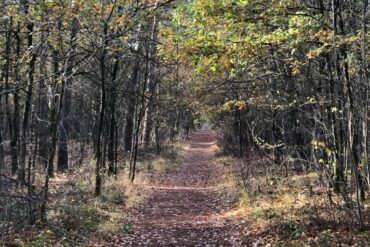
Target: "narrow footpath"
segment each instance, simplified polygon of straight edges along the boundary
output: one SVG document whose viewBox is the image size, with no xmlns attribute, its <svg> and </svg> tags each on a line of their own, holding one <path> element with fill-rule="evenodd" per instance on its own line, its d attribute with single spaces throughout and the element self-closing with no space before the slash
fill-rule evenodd
<svg viewBox="0 0 370 247">
<path fill-rule="evenodd" d="M 221 181 L 223 176 L 220 170 L 215 164 L 215 160 L 213 148 L 216 138 L 215 132 L 207 130 L 203 130 L 192 134 L 190 140 L 191 146 L 177 167 L 164 174 L 152 189 L 150 196 L 147 200 L 138 206 L 133 215 L 134 219 L 133 229 L 131 233 L 123 234 L 119 241 L 110 246 L 171 246 L 175 247 L 186 246 L 198 247 L 229 246 L 241 246 L 240 235 L 238 231 L 237 222 L 233 219 L 224 216 L 227 209 L 223 200 L 217 190 L 217 186 Z"/>
</svg>

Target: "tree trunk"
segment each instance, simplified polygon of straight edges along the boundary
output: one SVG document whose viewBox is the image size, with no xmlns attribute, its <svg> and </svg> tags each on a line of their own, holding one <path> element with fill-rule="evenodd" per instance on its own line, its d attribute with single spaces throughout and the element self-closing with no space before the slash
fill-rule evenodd
<svg viewBox="0 0 370 247">
<path fill-rule="evenodd" d="M 96 169 L 95 173 L 96 177 L 95 182 L 95 196 L 99 196 L 101 193 L 101 186 L 102 180 L 101 176 L 102 162 L 102 157 L 101 138 L 103 130 L 104 115 L 105 109 L 106 98 L 105 79 L 106 81 L 105 74 L 105 64 L 106 48 L 108 45 L 108 36 L 107 34 L 108 30 L 108 26 L 107 22 L 104 22 L 104 32 L 103 39 L 102 54 L 100 58 L 101 85 L 100 92 L 101 93 L 100 106 L 99 120 L 97 136 L 95 157 L 96 161 Z"/>
<path fill-rule="evenodd" d="M 140 22 L 138 29 L 137 38 L 137 42 L 134 50 L 136 54 L 134 65 L 131 76 L 129 83 L 128 81 L 127 93 L 128 91 L 127 107 L 123 137 L 123 145 L 125 153 L 131 152 L 132 146 L 134 126 L 135 108 L 136 100 L 138 89 L 139 76 L 140 64 L 141 60 L 140 57 L 140 53 L 142 44 L 141 35 L 142 29 L 142 25 Z"/>
<path fill-rule="evenodd" d="M 110 94 L 110 115 L 111 113 L 110 120 L 109 132 L 108 151 L 108 175 L 112 175 L 115 174 L 116 169 L 115 154 L 114 150 L 116 135 L 117 135 L 116 130 L 115 110 L 116 98 L 116 92 L 115 94 L 116 86 L 116 80 L 118 71 L 119 63 L 119 58 L 117 54 L 115 57 L 115 61 L 113 70 L 112 74 L 112 78 Z"/>
<path fill-rule="evenodd" d="M 11 118 L 10 114 L 10 110 L 8 111 L 9 115 L 8 119 L 9 123 L 9 129 L 11 134 L 10 147 L 10 151 L 12 166 L 12 173 L 15 174 L 17 170 L 18 166 L 19 137 L 20 135 L 20 111 L 19 96 L 18 89 L 14 89 L 13 102 L 14 107 L 13 114 L 13 118 Z M 17 31 L 15 35 L 16 41 L 16 58 L 19 59 L 20 57 L 20 48 L 21 44 L 20 35 L 19 37 L 20 30 L 19 25 Z M 14 67 L 14 72 L 16 81 L 18 82 L 20 81 L 19 68 L 18 62 Z"/>
<path fill-rule="evenodd" d="M 43 133 L 47 132 L 47 128 L 48 108 L 47 87 L 46 83 L 47 73 L 47 60 L 48 56 L 47 49 L 48 48 L 47 44 L 42 44 L 40 48 L 41 52 L 40 57 L 40 65 L 39 70 L 40 74 L 39 91 L 39 97 L 38 101 L 39 105 L 38 113 L 39 117 L 37 132 L 39 137 L 39 160 L 43 163 L 46 168 L 48 160 L 47 154 L 48 150 L 47 145 L 47 136 Z M 46 40 L 47 30 L 41 29 L 41 40 Z M 42 16 L 43 21 L 46 21 L 44 16 Z"/>
<path fill-rule="evenodd" d="M 69 165 L 68 144 L 68 136 L 70 128 L 70 122 L 68 118 L 70 114 L 71 110 L 72 100 L 72 85 L 73 77 L 74 59 L 77 42 L 76 40 L 77 36 L 78 21 L 77 18 L 74 18 L 71 23 L 70 46 L 70 50 L 67 56 L 66 66 L 65 71 L 64 95 L 63 100 L 62 116 L 61 123 L 59 129 L 58 150 L 57 165 L 57 169 L 59 172 L 63 172 L 67 170 Z"/>
<path fill-rule="evenodd" d="M 4 128 L 3 123 L 3 96 L 1 93 L 0 98 L 0 169 L 1 171 L 4 167 L 5 155 L 3 139 L 3 135 L 2 133 Z M 4 91 L 3 90 L 3 87 L 2 78 L 0 80 L 0 92 Z"/>
<path fill-rule="evenodd" d="M 157 15 L 154 15 L 151 27 L 151 30 L 148 50 L 149 50 L 148 61 L 149 59 L 148 77 L 146 95 L 146 105 L 144 117 L 144 121 L 143 126 L 144 126 L 143 135 L 143 146 L 146 150 L 150 145 L 151 136 L 151 132 L 153 127 L 152 113 L 153 109 L 152 102 L 154 97 L 155 89 L 157 83 L 156 81 L 155 70 L 156 48 L 157 36 L 157 32 L 158 20 Z M 155 1 L 155 7 L 157 6 L 158 0 Z"/>
<path fill-rule="evenodd" d="M 28 125 L 31 108 L 33 90 L 34 78 L 35 66 L 37 55 L 34 50 L 33 43 L 33 30 L 34 24 L 31 22 L 27 22 L 27 43 L 28 49 L 31 53 L 31 57 L 30 61 L 28 65 L 28 80 L 26 96 L 25 104 L 24 108 L 22 126 L 22 130 L 20 139 L 21 141 L 20 160 L 18 170 L 18 179 L 23 182 L 25 182 L 25 166 L 27 151 L 27 137 Z M 25 15 L 28 16 L 29 2 L 26 0 L 24 3 Z"/>
</svg>

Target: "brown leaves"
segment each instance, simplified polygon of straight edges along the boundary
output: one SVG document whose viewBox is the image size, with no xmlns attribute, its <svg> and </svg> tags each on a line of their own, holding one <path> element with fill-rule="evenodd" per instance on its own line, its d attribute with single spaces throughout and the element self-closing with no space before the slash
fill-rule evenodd
<svg viewBox="0 0 370 247">
<path fill-rule="evenodd" d="M 296 60 L 296 62 L 295 60 L 291 66 L 292 71 L 292 75 L 295 76 L 296 76 L 300 74 L 300 68 L 301 64 L 300 62 Z"/>
<path fill-rule="evenodd" d="M 132 231 L 128 233 L 113 235 L 103 246 L 240 246 L 242 235 L 237 228 L 239 223 L 230 217 L 224 217 L 222 212 L 226 210 L 223 199 L 218 192 L 217 187 L 223 177 L 219 168 L 215 165 L 213 152 L 215 135 L 212 131 L 203 131 L 192 135 L 190 149 L 177 167 L 170 170 L 158 179 L 157 184 L 151 187 L 151 197 L 140 205 L 137 210 L 131 212 L 134 217 Z M 244 108 L 246 104 L 239 104 L 237 108 Z"/>
</svg>

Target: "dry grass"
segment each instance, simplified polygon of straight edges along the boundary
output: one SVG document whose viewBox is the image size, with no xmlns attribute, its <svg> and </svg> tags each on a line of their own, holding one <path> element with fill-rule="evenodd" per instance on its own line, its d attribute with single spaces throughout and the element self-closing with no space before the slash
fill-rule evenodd
<svg viewBox="0 0 370 247">
<path fill-rule="evenodd" d="M 189 147 L 188 143 L 183 144 L 173 143 L 161 156 L 147 155 L 139 157 L 137 165 L 137 172 L 134 183 L 131 183 L 128 178 L 128 164 L 117 164 L 120 168 L 117 176 L 103 176 L 102 194 L 98 197 L 94 197 L 95 177 L 95 162 L 92 155 L 85 157 L 84 161 L 80 166 L 72 168 L 68 173 L 57 173 L 50 181 L 50 192 L 49 201 L 48 220 L 47 224 L 39 224 L 33 227 L 26 227 L 12 244 L 23 246 L 60 246 L 71 245 L 73 246 L 82 245 L 90 240 L 89 238 L 96 234 L 101 235 L 113 233 L 130 231 L 131 227 L 130 219 L 127 213 L 128 211 L 149 196 L 147 188 L 153 183 L 157 175 L 164 172 L 176 166 L 177 158 L 183 154 Z M 38 186 L 41 186 L 43 181 L 43 172 L 37 173 Z M 10 235 L 8 239 L 16 239 Z"/>
<path fill-rule="evenodd" d="M 239 161 L 231 157 L 218 157 L 218 163 L 225 171 L 229 177 L 223 185 L 223 193 L 231 195 L 235 198 L 234 208 L 224 214 L 229 217 L 242 217 L 246 223 L 250 233 L 245 237 L 247 243 L 252 245 L 259 241 L 262 245 L 269 244 L 273 246 L 370 246 L 370 231 L 361 232 L 349 223 L 341 225 L 338 221 L 344 219 L 345 214 L 336 207 L 343 205 L 341 196 L 332 195 L 332 200 L 335 204 L 330 204 L 326 193 L 327 189 L 319 186 L 317 174 L 313 172 L 288 176 L 280 176 L 279 167 L 273 167 L 267 171 L 276 170 L 266 174 L 264 165 L 258 167 L 264 171 L 255 171 L 259 176 L 247 181 L 251 183 L 259 182 L 259 190 L 247 191 L 238 171 Z M 364 212 L 368 212 L 370 202 L 368 199 Z"/>
</svg>

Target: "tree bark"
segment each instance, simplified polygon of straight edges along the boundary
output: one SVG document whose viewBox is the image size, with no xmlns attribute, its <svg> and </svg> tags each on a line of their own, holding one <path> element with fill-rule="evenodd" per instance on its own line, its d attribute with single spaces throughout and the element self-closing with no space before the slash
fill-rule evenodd
<svg viewBox="0 0 370 247">
<path fill-rule="evenodd" d="M 109 130 L 108 151 L 108 175 L 112 175 L 115 174 L 116 170 L 115 153 L 114 149 L 116 136 L 117 135 L 116 130 L 115 107 L 116 101 L 116 92 L 115 94 L 116 86 L 116 81 L 119 65 L 119 59 L 118 55 L 115 55 L 115 60 L 112 74 L 112 78 L 110 92 L 110 123 Z"/>
<path fill-rule="evenodd" d="M 146 105 L 144 117 L 143 129 L 143 146 L 146 150 L 150 145 L 151 137 L 151 133 L 153 126 L 152 113 L 153 109 L 152 103 L 154 96 L 156 85 L 155 67 L 156 51 L 157 33 L 158 19 L 156 13 L 153 18 L 151 26 L 151 30 L 148 49 L 149 51 L 149 55 L 148 59 L 149 59 L 148 77 L 146 95 Z M 155 8 L 158 4 L 158 0 L 155 1 Z"/>
<path fill-rule="evenodd" d="M 68 143 L 68 137 L 70 129 L 70 125 L 69 116 L 71 111 L 72 101 L 72 85 L 73 77 L 74 59 L 77 42 L 77 38 L 78 22 L 77 18 L 72 19 L 71 27 L 70 42 L 69 53 L 67 57 L 65 72 L 64 95 L 63 100 L 62 117 L 61 122 L 59 127 L 58 146 L 57 169 L 59 172 L 63 172 L 67 170 L 69 166 Z"/>
<path fill-rule="evenodd" d="M 34 24 L 28 20 L 27 25 L 27 45 L 30 52 L 31 58 L 28 64 L 28 79 L 26 97 L 23 115 L 22 130 L 20 140 L 21 145 L 20 150 L 20 160 L 18 170 L 18 179 L 23 182 L 25 182 L 25 166 L 27 151 L 27 137 L 28 125 L 31 108 L 33 90 L 34 78 L 35 66 L 37 54 L 34 50 L 33 43 L 33 32 Z M 28 16 L 29 10 L 29 4 L 28 0 L 26 0 L 23 4 L 25 15 Z"/>
<path fill-rule="evenodd" d="M 135 61 L 130 80 L 129 80 L 127 88 L 128 95 L 127 104 L 127 109 L 126 113 L 124 130 L 123 137 L 123 147 L 125 153 L 131 152 L 133 139 L 134 124 L 135 110 L 136 99 L 138 90 L 139 74 L 141 58 L 140 60 L 140 53 L 142 44 L 141 35 L 142 29 L 142 25 L 140 22 L 138 29 L 136 37 L 137 37 L 137 42 L 134 50 L 136 54 L 135 57 Z"/>
<path fill-rule="evenodd" d="M 107 22 L 103 22 L 103 36 L 102 54 L 100 58 L 100 63 L 101 81 L 100 79 L 101 86 L 100 91 L 101 95 L 100 100 L 100 105 L 99 120 L 97 136 L 95 157 L 96 161 L 96 167 L 95 176 L 96 174 L 95 183 L 95 196 L 99 196 L 101 193 L 102 173 L 101 175 L 102 163 L 102 155 L 101 140 L 101 136 L 103 132 L 103 127 L 105 108 L 106 102 L 105 75 L 105 60 L 107 50 L 105 49 L 108 45 L 108 26 Z"/>
</svg>

